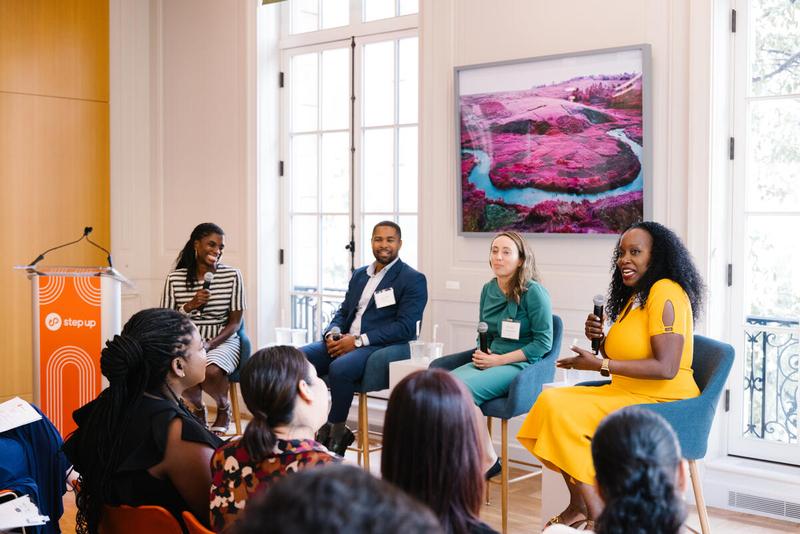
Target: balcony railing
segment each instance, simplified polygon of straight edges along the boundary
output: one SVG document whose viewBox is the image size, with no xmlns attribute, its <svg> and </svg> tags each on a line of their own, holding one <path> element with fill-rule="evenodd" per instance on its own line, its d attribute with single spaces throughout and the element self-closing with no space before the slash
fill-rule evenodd
<svg viewBox="0 0 800 534">
<path fill-rule="evenodd" d="M 295 287 L 291 295 L 291 322 L 292 328 L 302 328 L 311 334 L 310 340 L 320 340 L 323 326 L 328 325 L 344 298 L 344 291 L 337 289 L 325 289 L 321 297 L 314 287 Z"/>
<path fill-rule="evenodd" d="M 772 317 L 748 316 L 745 329 L 744 394 L 744 420 L 743 435 L 779 443 L 798 444 L 798 423 L 797 419 L 800 354 L 799 325 L 798 320 Z"/>
</svg>

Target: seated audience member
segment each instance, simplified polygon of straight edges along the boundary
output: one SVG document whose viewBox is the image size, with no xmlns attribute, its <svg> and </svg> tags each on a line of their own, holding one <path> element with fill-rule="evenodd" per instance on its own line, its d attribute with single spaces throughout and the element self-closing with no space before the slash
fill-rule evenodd
<svg viewBox="0 0 800 534">
<path fill-rule="evenodd" d="M 333 534 L 439 534 L 443 531 L 429 509 L 389 484 L 374 477 L 362 469 L 346 465 L 335 465 L 302 472 L 280 481 L 268 491 L 254 500 L 234 528 L 235 534 L 293 534 L 300 533 Z"/>
<path fill-rule="evenodd" d="M 687 479 L 685 462 L 681 458 L 680 446 L 673 430 L 662 417 L 642 407 L 630 406 L 613 413 L 604 419 L 595 432 L 591 447 L 596 474 L 599 494 L 605 505 L 594 526 L 596 534 L 628 533 L 675 534 L 681 532 L 686 516 L 686 512 L 682 495 L 686 488 Z M 563 525 L 553 525 L 544 531 L 548 534 L 578 532 L 574 528 Z"/>
<path fill-rule="evenodd" d="M 438 517 L 444 531 L 449 534 L 488 534 L 496 532 L 480 521 L 479 514 L 484 487 L 484 475 L 481 463 L 481 439 L 471 397 L 463 384 L 444 370 L 433 369 L 413 373 L 399 382 L 392 391 L 385 416 L 381 465 L 383 479 L 391 482 L 422 503 L 427 504 Z"/>
<path fill-rule="evenodd" d="M 65 441 L 64 450 L 80 475 L 80 489 L 77 494 L 77 532 L 93 534 L 97 532 L 104 506 L 128 505 L 133 506 L 154 505 L 164 507 L 179 519 L 182 511 L 190 511 L 204 523 L 208 521 L 208 491 L 211 481 L 209 462 L 215 449 L 222 441 L 206 429 L 194 418 L 180 399 L 183 392 L 205 380 L 206 356 L 199 333 L 189 318 L 174 310 L 162 309 L 147 309 L 134 314 L 124 327 L 122 333 L 106 343 L 101 356 L 101 371 L 110 384 L 96 399 L 74 412 L 73 417 L 79 428 Z"/>
<path fill-rule="evenodd" d="M 210 511 L 212 528 L 220 532 L 229 527 L 236 519 L 249 498 L 255 493 L 263 491 L 286 475 L 302 469 L 342 460 L 313 439 L 316 431 L 325 421 L 328 408 L 328 392 L 324 381 L 317 376 L 314 368 L 300 351 L 291 346 L 277 346 L 257 351 L 242 369 L 240 386 L 244 400 L 253 416 L 242 438 L 230 440 L 215 452 L 211 462 L 212 479 Z"/>
<path fill-rule="evenodd" d="M 458 362 L 469 361 L 453 370 L 452 374 L 465 383 L 473 398 L 476 417 L 482 420 L 481 405 L 489 400 L 507 395 L 512 382 L 522 370 L 541 359 L 551 349 L 553 340 L 552 313 L 550 295 L 539 281 L 532 249 L 521 235 L 511 230 L 495 235 L 490 246 L 489 264 L 494 276 L 482 287 L 478 318 L 488 326 L 487 338 L 488 342 L 487 352 L 474 348 L 435 360 L 430 367 L 451 367 Z M 483 468 L 488 479 L 500 473 L 501 464 L 494 449 L 487 425 L 481 424 L 479 429 L 483 445 Z"/>
<path fill-rule="evenodd" d="M 421 320 L 427 301 L 427 288 L 425 276 L 400 260 L 398 256 L 402 244 L 400 227 L 392 221 L 381 221 L 373 228 L 371 242 L 375 262 L 355 270 L 350 280 L 344 300 L 325 331 L 323 340 L 312 343 L 301 348 L 320 376 L 327 375 L 332 397 L 332 403 L 326 424 L 319 431 L 317 440 L 342 457 L 354 439 L 354 433 L 345 425 L 357 383 L 361 379 L 368 359 L 373 352 L 385 346 L 411 341 L 416 336 L 416 323 Z M 334 332 L 336 327 L 340 334 Z"/>
<path fill-rule="evenodd" d="M 63 513 L 63 495 L 66 489 L 66 480 L 69 463 L 61 450 L 62 439 L 57 430 L 46 416 L 42 415 L 42 419 L 0 433 L 0 490 L 11 490 L 18 496 L 29 495 L 41 514 L 50 517 L 45 525 L 33 527 L 26 527 L 26 532 L 36 534 L 60 533 L 59 521 Z M 39 408 L 32 405 L 40 414 Z"/>
<path fill-rule="evenodd" d="M 571 497 L 567 508 L 548 522 L 576 526 L 596 519 L 603 508 L 595 487 L 595 474 L 590 452 L 591 438 L 603 417 L 625 406 L 678 400 L 696 397 L 700 394 L 692 372 L 694 321 L 702 307 L 703 283 L 687 249 L 671 230 L 655 222 L 640 222 L 633 225 L 621 235 L 613 255 L 613 271 L 606 311 L 612 323 L 606 335 L 603 328 L 605 317 L 589 315 L 585 323 L 585 332 L 588 339 L 599 340 L 600 360 L 593 352 L 572 346 L 576 355 L 556 362 L 560 368 L 598 371 L 611 379 L 611 383 L 598 387 L 576 386 L 547 389 L 541 393 L 518 433 L 517 439 L 547 467 L 562 474 Z"/>
</svg>

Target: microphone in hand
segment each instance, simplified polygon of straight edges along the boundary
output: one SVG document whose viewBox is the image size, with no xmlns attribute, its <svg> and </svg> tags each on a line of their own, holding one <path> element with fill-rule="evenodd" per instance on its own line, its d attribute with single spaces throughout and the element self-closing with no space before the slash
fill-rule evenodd
<svg viewBox="0 0 800 534">
<path fill-rule="evenodd" d="M 479 347 L 481 352 L 488 353 L 488 324 L 484 322 L 480 322 L 477 327 L 479 338 Z"/>
<path fill-rule="evenodd" d="M 338 326 L 334 326 L 329 332 L 331 339 L 335 341 L 339 341 L 341 338 L 341 330 Z"/>
<path fill-rule="evenodd" d="M 207 272 L 204 276 L 203 290 L 209 290 L 212 282 L 213 280 L 214 274 L 211 272 Z M 202 312 L 206 304 L 202 304 L 198 309 Z"/>
<path fill-rule="evenodd" d="M 606 301 L 605 296 L 599 294 L 593 297 L 593 315 L 597 316 L 602 322 L 604 308 Z M 603 338 L 601 337 L 591 339 L 592 350 L 595 354 L 599 354 L 600 344 Z"/>
</svg>

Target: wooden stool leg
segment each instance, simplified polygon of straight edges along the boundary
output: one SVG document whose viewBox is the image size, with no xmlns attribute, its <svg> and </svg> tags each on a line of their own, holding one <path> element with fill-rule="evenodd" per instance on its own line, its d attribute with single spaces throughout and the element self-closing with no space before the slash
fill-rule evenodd
<svg viewBox="0 0 800 534">
<path fill-rule="evenodd" d="M 508 512 L 509 469 L 508 446 L 508 421 L 505 419 L 501 419 L 502 434 L 501 435 L 501 463 L 502 467 L 501 476 L 501 498 L 502 520 L 502 534 L 507 534 Z"/>
<path fill-rule="evenodd" d="M 693 490 L 695 496 L 695 500 L 701 527 L 702 534 L 710 534 L 710 525 L 706 506 L 703 494 L 702 485 L 695 460 L 689 460 L 689 467 Z"/>
<path fill-rule="evenodd" d="M 490 498 L 490 482 L 488 479 L 485 484 L 485 501 L 486 505 L 491 505 Z M 492 433 L 492 417 L 487 417 L 487 424 L 490 441 L 491 443 Z"/>
<path fill-rule="evenodd" d="M 364 393 L 359 393 L 359 437 L 361 453 L 363 454 L 363 468 L 368 472 L 370 471 L 369 436 L 368 410 L 367 401 L 367 395 Z"/>
<path fill-rule="evenodd" d="M 242 435 L 242 430 L 240 410 L 238 396 L 238 388 L 236 382 L 231 382 L 230 384 L 229 393 L 232 410 L 235 426 L 236 431 L 236 435 Z"/>
</svg>

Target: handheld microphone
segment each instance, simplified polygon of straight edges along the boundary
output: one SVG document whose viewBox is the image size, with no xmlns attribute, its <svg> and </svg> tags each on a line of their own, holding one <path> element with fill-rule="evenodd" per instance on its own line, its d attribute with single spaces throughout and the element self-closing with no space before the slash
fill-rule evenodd
<svg viewBox="0 0 800 534">
<path fill-rule="evenodd" d="M 329 333 L 334 341 L 339 341 L 341 338 L 341 330 L 338 326 L 334 326 L 329 332 Z"/>
<path fill-rule="evenodd" d="M 480 322 L 477 327 L 477 329 L 479 336 L 479 342 L 480 350 L 485 353 L 488 353 L 488 334 L 487 336 L 488 328 L 488 324 L 484 322 Z"/>
<path fill-rule="evenodd" d="M 203 290 L 209 290 L 214 276 L 215 275 L 211 272 L 207 272 L 204 276 Z M 205 304 L 199 307 L 199 311 L 202 312 L 205 306 Z"/>
<path fill-rule="evenodd" d="M 595 295 L 593 298 L 593 315 L 599 317 L 602 322 L 603 315 L 603 311 L 606 301 L 605 296 L 601 295 Z M 594 338 L 591 342 L 592 349 L 595 354 L 599 354 L 600 344 L 603 338 Z"/>
</svg>

